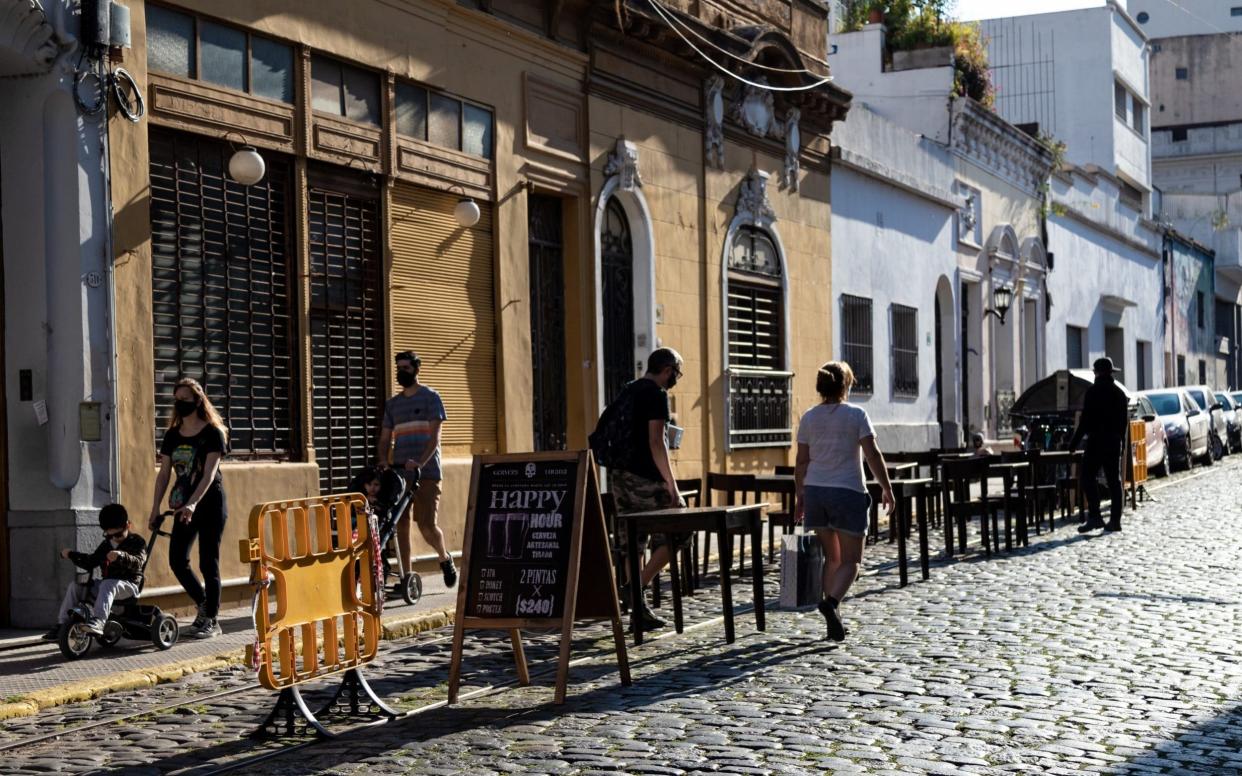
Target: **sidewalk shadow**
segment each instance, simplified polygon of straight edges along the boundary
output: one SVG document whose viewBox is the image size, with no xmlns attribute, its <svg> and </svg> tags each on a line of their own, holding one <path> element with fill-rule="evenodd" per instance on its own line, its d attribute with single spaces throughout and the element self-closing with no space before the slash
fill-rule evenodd
<svg viewBox="0 0 1242 776">
<path fill-rule="evenodd" d="M 1180 772 L 1193 772 L 1217 774 L 1238 773 L 1236 753 L 1242 749 L 1242 704 L 1231 707 L 1211 720 L 1199 725 L 1185 729 L 1174 738 L 1157 743 L 1150 751 L 1131 756 L 1128 760 L 1102 772 L 1109 775 L 1134 773 L 1136 768 L 1154 773 L 1169 770 L 1171 761 L 1182 764 L 1185 771 L 1174 769 Z"/>
<path fill-rule="evenodd" d="M 704 653 L 701 646 L 688 644 L 630 661 L 634 684 L 627 688 L 619 684 L 615 662 L 600 660 L 571 668 L 569 694 L 564 706 L 553 705 L 553 671 L 532 677 L 532 686 L 546 693 L 546 700 L 530 707 L 513 708 L 500 704 L 488 707 L 486 698 L 453 707 L 441 707 L 387 723 L 381 727 L 363 726 L 337 730 L 341 734 L 326 746 L 300 750 L 298 757 L 314 757 L 316 770 L 328 769 L 460 732 L 482 729 L 502 731 L 511 726 L 551 721 L 572 714 L 605 714 L 701 694 L 705 691 L 719 692 L 744 682 L 766 668 L 806 655 L 836 648 L 822 640 L 754 643 L 754 634 L 747 634 L 718 652 Z M 146 772 L 200 774 L 226 767 L 231 762 L 278 750 L 290 742 L 260 743 L 244 738 L 186 751 L 155 762 L 141 770 Z M 527 659 L 541 658 L 554 666 L 555 650 L 551 644 L 532 645 Z M 288 761 L 274 760 L 247 769 L 251 772 L 289 767 Z M 139 771 L 130 767 L 94 771 L 98 773 L 118 774 Z M 442 681 L 444 674 L 436 671 L 433 676 L 418 682 L 425 685 Z M 657 673 L 646 670 L 671 660 L 679 661 Z M 597 682 L 594 688 L 575 693 L 575 687 Z M 327 690 L 313 694 L 326 701 Z M 252 724 L 256 727 L 262 718 L 257 712 Z M 497 650 L 508 644 L 498 637 Z"/>
</svg>

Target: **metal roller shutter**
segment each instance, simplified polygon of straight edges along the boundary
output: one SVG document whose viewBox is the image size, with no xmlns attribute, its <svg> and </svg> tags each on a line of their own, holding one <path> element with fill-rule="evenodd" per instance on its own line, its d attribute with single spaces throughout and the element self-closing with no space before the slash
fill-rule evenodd
<svg viewBox="0 0 1242 776">
<path fill-rule="evenodd" d="M 293 451 L 294 382 L 287 212 L 290 167 L 280 156 L 268 155 L 268 172 L 260 183 L 247 187 L 229 179 L 225 170 L 230 148 L 208 139 L 151 129 L 150 156 L 154 356 L 157 446 L 161 440 L 177 379 L 183 375 L 199 380 L 229 426 L 231 450 L 238 455 L 285 458 Z"/>
<path fill-rule="evenodd" d="M 311 344 L 313 441 L 320 470 L 321 493 L 341 493 L 355 474 L 374 460 L 378 415 L 386 391 L 380 383 L 383 311 L 380 284 L 379 201 L 313 185 L 308 195 L 310 274 L 310 334 Z"/>
<path fill-rule="evenodd" d="M 453 217 L 458 196 L 398 183 L 393 189 L 391 210 L 392 282 L 390 293 L 394 351 L 413 349 L 421 358 L 420 380 L 440 392 L 448 418 L 442 429 L 442 445 L 472 454 L 497 451 L 497 422 L 496 345 L 492 226 L 492 206 L 480 202 L 481 218 L 475 226 L 463 229 Z"/>
</svg>

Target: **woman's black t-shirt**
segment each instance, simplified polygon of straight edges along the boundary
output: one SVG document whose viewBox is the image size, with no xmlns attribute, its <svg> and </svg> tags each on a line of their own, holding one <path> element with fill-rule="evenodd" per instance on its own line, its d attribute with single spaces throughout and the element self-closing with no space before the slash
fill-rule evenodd
<svg viewBox="0 0 1242 776">
<path fill-rule="evenodd" d="M 207 457 L 213 453 L 225 454 L 226 450 L 224 435 L 220 429 L 212 425 L 207 425 L 195 436 L 183 436 L 177 428 L 168 429 L 160 447 L 160 454 L 169 456 L 175 476 L 175 482 L 168 501 L 170 508 L 177 509 L 184 505 L 194 493 L 202 478 Z M 217 468 L 213 481 L 204 494 L 204 500 L 222 495 L 222 480 L 220 469 Z"/>
</svg>

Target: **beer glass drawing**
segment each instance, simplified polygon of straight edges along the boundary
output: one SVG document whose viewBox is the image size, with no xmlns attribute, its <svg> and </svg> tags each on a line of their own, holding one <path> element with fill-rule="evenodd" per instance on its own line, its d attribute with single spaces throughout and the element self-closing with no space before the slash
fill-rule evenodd
<svg viewBox="0 0 1242 776">
<path fill-rule="evenodd" d="M 503 558 L 512 560 L 519 559 L 523 557 L 529 524 L 529 516 L 525 513 L 509 513 L 505 524 Z"/>
<path fill-rule="evenodd" d="M 489 515 L 487 549 L 486 554 L 488 558 L 500 558 L 505 557 L 504 547 L 505 543 L 506 526 L 509 514 L 502 513 Z"/>
</svg>

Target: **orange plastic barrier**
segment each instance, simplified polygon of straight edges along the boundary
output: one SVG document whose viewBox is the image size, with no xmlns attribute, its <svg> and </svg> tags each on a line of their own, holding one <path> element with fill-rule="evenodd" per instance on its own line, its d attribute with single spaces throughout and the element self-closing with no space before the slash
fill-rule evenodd
<svg viewBox="0 0 1242 776">
<path fill-rule="evenodd" d="M 251 579 L 259 585 L 255 622 L 260 647 L 256 656 L 260 684 L 274 690 L 363 665 L 375 657 L 380 633 L 380 602 L 374 587 L 374 545 L 364 499 L 359 493 L 259 504 L 250 512 L 249 539 L 241 541 L 241 560 L 251 564 Z"/>
</svg>

